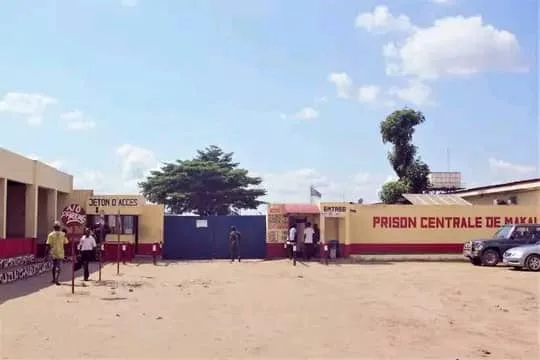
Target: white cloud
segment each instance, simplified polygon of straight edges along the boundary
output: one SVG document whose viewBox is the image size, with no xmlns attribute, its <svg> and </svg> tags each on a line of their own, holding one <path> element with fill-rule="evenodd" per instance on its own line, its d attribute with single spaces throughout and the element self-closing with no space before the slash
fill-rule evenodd
<svg viewBox="0 0 540 360">
<path fill-rule="evenodd" d="M 514 164 L 504 160 L 493 158 L 489 158 L 488 161 L 490 169 L 493 172 L 508 178 L 522 179 L 526 177 L 532 177 L 538 175 L 538 168 L 532 165 Z"/>
<path fill-rule="evenodd" d="M 412 31 L 415 29 L 408 16 L 402 14 L 397 16 L 394 16 L 385 5 L 379 5 L 374 8 L 372 12 L 366 12 L 358 14 L 355 20 L 355 27 L 364 29 L 370 32 L 388 33 L 389 32 L 407 32 Z"/>
<path fill-rule="evenodd" d="M 73 174 L 74 180 L 74 189 L 88 189 L 92 190 L 97 194 L 136 194 L 139 192 L 137 189 L 127 188 L 122 181 L 119 181 L 119 176 L 106 176 L 102 171 L 90 170 L 86 169 Z"/>
<path fill-rule="evenodd" d="M 40 157 L 34 154 L 30 154 L 26 156 L 26 157 L 33 160 L 37 160 L 47 165 L 60 170 L 61 169 L 65 166 L 65 165 L 64 161 L 59 160 L 49 161 L 41 160 Z"/>
<path fill-rule="evenodd" d="M 155 167 L 158 163 L 154 153 L 150 150 L 129 144 L 124 144 L 117 149 L 116 153 L 120 156 L 122 163 L 122 177 L 124 181 L 138 180 L 143 178 L 147 174 L 149 170 Z"/>
<path fill-rule="evenodd" d="M 263 186 L 267 189 L 268 193 L 266 197 L 266 201 L 277 203 L 307 203 L 310 201 L 309 192 L 310 186 L 314 186 L 322 195 L 321 201 L 325 202 L 340 201 L 351 201 L 356 202 L 360 197 L 366 202 L 374 202 L 378 201 L 378 191 L 385 178 L 366 173 L 360 173 L 342 177 L 328 176 L 317 171 L 311 168 L 305 168 L 276 173 L 256 174 L 263 178 Z"/>
<path fill-rule="evenodd" d="M 491 25 L 484 23 L 481 16 L 466 17 L 456 16 L 436 20 L 432 26 L 425 28 L 418 28 L 401 44 L 386 44 L 383 51 L 387 61 L 387 74 L 413 76 L 426 79 L 434 79 L 444 76 L 462 76 L 491 71 L 527 71 L 526 67 L 524 66 L 519 43 L 515 35 L 509 31 L 498 29 Z"/>
<path fill-rule="evenodd" d="M 121 0 L 121 6 L 126 7 L 136 7 L 138 5 L 138 1 L 136 0 Z"/>
<path fill-rule="evenodd" d="M 25 117 L 29 125 L 41 125 L 43 115 L 47 108 L 51 105 L 57 104 L 57 100 L 53 98 L 41 94 L 33 93 L 7 92 L 0 101 L 0 113 L 3 112 L 19 115 Z"/>
<path fill-rule="evenodd" d="M 450 5 L 455 3 L 457 1 L 455 0 L 431 0 L 431 2 L 436 4 L 443 5 Z"/>
<path fill-rule="evenodd" d="M 297 112 L 294 116 L 295 118 L 301 120 L 309 120 L 314 119 L 319 117 L 319 115 L 318 111 L 310 107 L 306 107 Z"/>
<path fill-rule="evenodd" d="M 68 130 L 74 130 L 83 131 L 92 129 L 96 127 L 96 123 L 92 120 L 86 118 L 83 112 L 79 110 L 73 110 L 75 111 L 68 112 L 61 115 L 61 118 L 67 121 L 67 125 L 66 126 Z"/>
<path fill-rule="evenodd" d="M 399 99 L 412 104 L 420 106 L 421 105 L 429 105 L 434 103 L 430 99 L 432 93 L 432 89 L 425 82 L 415 79 L 411 79 L 413 80 L 409 80 L 407 86 L 401 88 L 397 87 L 392 88 L 388 91 L 390 95 L 396 96 Z"/>
<path fill-rule="evenodd" d="M 375 85 L 364 85 L 359 88 L 358 93 L 358 100 L 363 103 L 373 103 L 377 101 L 379 97 L 379 95 L 381 91 L 380 87 L 379 87 Z"/>
<path fill-rule="evenodd" d="M 328 75 L 328 80 L 335 85 L 337 92 L 337 97 L 341 98 L 346 99 L 350 97 L 350 93 L 352 89 L 352 80 L 347 73 L 342 72 L 340 73 L 332 73 Z"/>
<path fill-rule="evenodd" d="M 329 99 L 325 96 L 322 96 L 315 99 L 315 104 L 323 104 L 327 102 L 328 100 Z"/>
</svg>

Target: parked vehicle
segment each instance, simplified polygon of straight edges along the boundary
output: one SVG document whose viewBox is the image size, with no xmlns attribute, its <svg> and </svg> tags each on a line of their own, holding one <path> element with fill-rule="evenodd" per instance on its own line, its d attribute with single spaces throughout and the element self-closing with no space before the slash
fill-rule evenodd
<svg viewBox="0 0 540 360">
<path fill-rule="evenodd" d="M 510 224 L 502 226 L 498 229 L 492 238 L 488 239 L 484 239 L 472 240 L 465 243 L 463 249 L 463 254 L 473 265 L 495 266 L 503 260 L 503 255 L 507 250 L 525 245 L 532 245 L 540 240 L 540 224 Z"/>
<path fill-rule="evenodd" d="M 504 252 L 503 257 L 503 264 L 516 268 L 523 269 L 527 269 L 531 271 L 540 271 L 540 241 L 538 241 L 532 245 L 526 245 L 512 248 Z"/>
</svg>

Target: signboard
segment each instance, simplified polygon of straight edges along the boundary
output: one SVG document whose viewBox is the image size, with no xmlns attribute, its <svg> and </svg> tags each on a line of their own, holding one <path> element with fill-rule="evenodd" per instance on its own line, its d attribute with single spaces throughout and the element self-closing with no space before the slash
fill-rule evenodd
<svg viewBox="0 0 540 360">
<path fill-rule="evenodd" d="M 70 227 L 80 225 L 84 226 L 86 223 L 86 215 L 85 211 L 82 207 L 77 204 L 73 204 L 66 206 L 63 210 L 61 214 L 61 221 L 65 226 Z"/>
<path fill-rule="evenodd" d="M 344 217 L 347 211 L 347 207 L 345 206 L 323 206 L 322 212 L 322 216 L 325 217 Z"/>
<path fill-rule="evenodd" d="M 268 210 L 267 221 L 267 242 L 270 243 L 285 242 L 287 239 L 289 217 L 285 213 L 285 209 L 283 204 L 275 204 L 270 206 Z"/>
<path fill-rule="evenodd" d="M 199 219 L 197 220 L 196 221 L 196 228 L 207 228 L 208 226 L 208 221 L 205 219 Z"/>
<path fill-rule="evenodd" d="M 91 207 L 137 207 L 142 205 L 143 199 L 140 197 L 122 197 L 118 198 L 114 197 L 93 197 L 88 199 L 88 206 Z"/>
<path fill-rule="evenodd" d="M 372 216 L 372 228 L 393 229 L 464 229 L 487 228 L 498 228 L 503 225 L 508 224 L 534 224 L 538 223 L 538 218 L 534 216 L 520 216 L 516 217 L 494 216 L 478 216 L 474 217 L 454 216 L 421 216 L 417 217 L 411 216 Z"/>
</svg>

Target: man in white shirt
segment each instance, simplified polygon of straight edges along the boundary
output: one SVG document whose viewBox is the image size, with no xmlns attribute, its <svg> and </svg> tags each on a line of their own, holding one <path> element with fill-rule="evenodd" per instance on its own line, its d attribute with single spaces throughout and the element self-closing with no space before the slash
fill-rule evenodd
<svg viewBox="0 0 540 360">
<path fill-rule="evenodd" d="M 85 229 L 85 232 L 80 241 L 78 245 L 78 249 L 81 254 L 81 261 L 84 273 L 84 281 L 89 281 L 89 264 L 92 258 L 93 258 L 94 250 L 97 246 L 95 238 L 92 235 L 89 229 Z M 75 267 L 77 271 L 79 267 L 80 269 L 80 265 Z"/>
<path fill-rule="evenodd" d="M 304 231 L 304 248 L 303 250 L 304 260 L 310 260 L 313 254 L 314 233 L 315 233 L 314 229 L 311 227 L 311 223 L 307 221 Z"/>
<path fill-rule="evenodd" d="M 293 247 L 296 243 L 297 233 L 296 224 L 294 224 L 289 228 L 288 237 L 288 256 L 291 260 L 292 259 L 293 253 L 292 254 Z"/>
</svg>

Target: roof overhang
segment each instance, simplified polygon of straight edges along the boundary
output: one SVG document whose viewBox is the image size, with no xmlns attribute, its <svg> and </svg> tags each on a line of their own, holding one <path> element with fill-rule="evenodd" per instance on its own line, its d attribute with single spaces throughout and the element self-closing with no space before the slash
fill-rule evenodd
<svg viewBox="0 0 540 360">
<path fill-rule="evenodd" d="M 407 200 L 413 205 L 462 205 L 471 206 L 471 203 L 463 199 L 460 195 L 444 194 L 403 194 L 402 196 Z"/>
<path fill-rule="evenodd" d="M 540 189 L 540 180 L 530 183 L 501 186 L 490 188 L 465 190 L 454 193 L 462 197 L 469 197 L 485 195 L 512 192 L 519 192 L 532 191 Z"/>
</svg>

